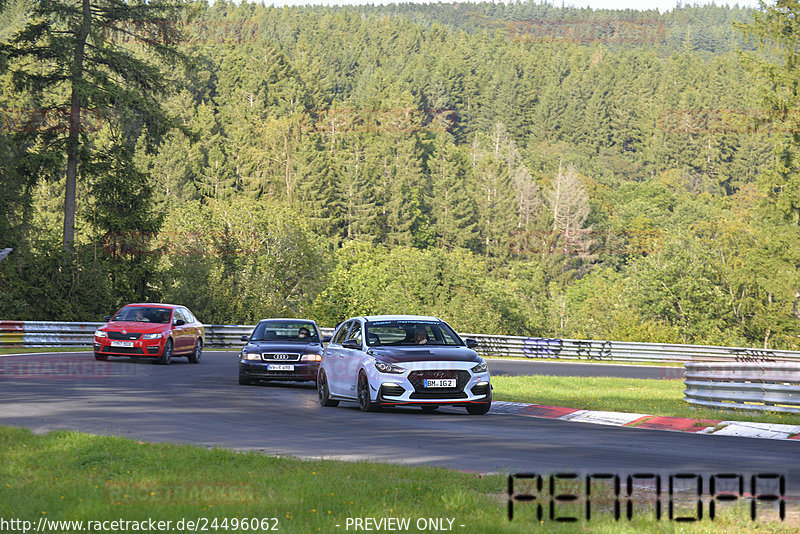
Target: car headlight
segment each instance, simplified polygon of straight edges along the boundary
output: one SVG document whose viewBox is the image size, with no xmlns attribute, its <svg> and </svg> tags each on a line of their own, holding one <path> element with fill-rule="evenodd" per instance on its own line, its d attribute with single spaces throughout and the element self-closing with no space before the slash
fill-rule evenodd
<svg viewBox="0 0 800 534">
<path fill-rule="evenodd" d="M 306 355 L 302 355 L 301 360 L 302 361 L 321 361 L 321 355 L 317 354 L 304 354 Z"/>
<path fill-rule="evenodd" d="M 142 339 L 148 340 L 157 339 L 163 335 L 160 333 L 147 333 L 142 336 Z"/>
<path fill-rule="evenodd" d="M 376 361 L 375 366 L 378 371 L 384 373 L 401 374 L 405 372 L 404 368 L 390 364 Z"/>
<path fill-rule="evenodd" d="M 480 361 L 482 362 L 478 364 L 470 370 L 474 373 L 480 373 L 487 372 L 488 368 L 486 362 L 484 361 Z"/>
<path fill-rule="evenodd" d="M 244 352 L 242 354 L 242 358 L 246 360 L 261 360 L 261 354 L 256 352 L 252 353 Z"/>
<path fill-rule="evenodd" d="M 105 331 L 99 330 L 98 330 L 94 333 L 95 337 L 104 338 L 108 337 L 108 335 Z"/>
</svg>

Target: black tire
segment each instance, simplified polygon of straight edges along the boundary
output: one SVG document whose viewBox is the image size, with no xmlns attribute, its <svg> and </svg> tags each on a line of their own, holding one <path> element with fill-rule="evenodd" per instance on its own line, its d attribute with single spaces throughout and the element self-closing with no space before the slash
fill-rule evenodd
<svg viewBox="0 0 800 534">
<path fill-rule="evenodd" d="M 239 374 L 239 385 L 253 385 L 255 382 L 249 379 L 245 376 L 241 374 Z"/>
<path fill-rule="evenodd" d="M 359 409 L 365 412 L 372 412 L 380 410 L 380 405 L 372 401 L 370 396 L 368 379 L 362 371 L 358 376 L 357 387 Z"/>
<path fill-rule="evenodd" d="M 324 370 L 320 370 L 317 380 L 317 386 L 318 398 L 321 406 L 326 407 L 335 407 L 339 405 L 339 401 L 330 399 L 330 393 L 326 377 Z"/>
<path fill-rule="evenodd" d="M 158 363 L 164 365 L 168 365 L 171 363 L 173 350 L 173 341 L 170 337 L 165 343 L 164 349 L 163 349 L 161 357 L 157 361 Z"/>
<path fill-rule="evenodd" d="M 108 356 L 106 355 L 101 355 L 95 351 L 94 356 L 97 361 L 106 361 L 108 360 Z"/>
<path fill-rule="evenodd" d="M 192 353 L 188 355 L 188 361 L 191 363 L 199 363 L 199 362 L 203 348 L 203 342 L 202 338 L 198 337 L 195 343 L 195 345 Z"/>
<path fill-rule="evenodd" d="M 467 412 L 471 415 L 484 415 L 490 410 L 491 406 L 491 398 L 488 402 L 472 404 L 466 406 Z"/>
<path fill-rule="evenodd" d="M 433 405 L 427 404 L 421 406 L 422 410 L 427 413 L 431 413 L 438 409 L 439 405 Z"/>
</svg>

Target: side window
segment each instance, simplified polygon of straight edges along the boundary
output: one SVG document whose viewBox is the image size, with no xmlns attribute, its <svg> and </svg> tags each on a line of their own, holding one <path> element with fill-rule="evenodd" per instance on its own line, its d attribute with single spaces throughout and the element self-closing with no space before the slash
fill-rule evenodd
<svg viewBox="0 0 800 534">
<path fill-rule="evenodd" d="M 347 339 L 346 336 L 350 326 L 350 322 L 342 324 L 340 328 L 331 342 L 333 344 L 338 344 L 340 345 L 343 341 Z"/>
<path fill-rule="evenodd" d="M 182 312 L 181 308 L 176 308 L 174 311 L 173 317 L 173 321 L 175 321 L 181 319 L 188 323 L 189 322 L 185 316 Z"/>
<path fill-rule="evenodd" d="M 187 323 L 191 323 L 196 321 L 196 320 L 189 310 L 186 308 L 179 308 L 182 313 L 185 319 L 184 319 Z"/>
<path fill-rule="evenodd" d="M 362 343 L 362 331 L 360 322 L 354 320 L 352 328 L 349 334 L 348 339 L 354 339 Z"/>
</svg>

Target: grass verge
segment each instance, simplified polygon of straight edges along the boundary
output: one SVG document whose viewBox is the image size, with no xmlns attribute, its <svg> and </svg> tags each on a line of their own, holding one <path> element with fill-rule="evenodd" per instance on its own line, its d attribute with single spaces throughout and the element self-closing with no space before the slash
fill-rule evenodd
<svg viewBox="0 0 800 534">
<path fill-rule="evenodd" d="M 0 355 L 5 354 L 16 354 L 39 353 L 71 352 L 90 352 L 94 349 L 90 346 L 84 347 L 0 347 Z"/>
<path fill-rule="evenodd" d="M 250 518 L 269 519 L 259 525 L 285 532 L 342 532 L 367 530 L 346 528 L 348 518 L 408 518 L 411 532 L 417 532 L 417 521 L 437 520 L 444 526 L 452 520 L 452 531 L 468 533 L 529 532 L 539 526 L 549 532 L 674 532 L 679 525 L 682 532 L 797 532 L 797 501 L 786 501 L 788 521 L 778 522 L 769 513 L 752 522 L 747 516 L 745 502 L 709 521 L 691 524 L 649 519 L 646 510 L 618 522 L 595 508 L 591 520 L 565 524 L 547 520 L 547 506 L 542 524 L 535 515 L 531 503 L 517 503 L 514 522 L 507 519 L 506 476 L 473 474 L 437 468 L 329 461 L 307 461 L 192 446 L 144 443 L 122 438 L 60 431 L 38 436 L 25 429 L 0 427 L 0 519 L 38 522 L 41 517 L 51 521 L 171 521 L 171 532 L 193 531 L 186 521 L 206 521 L 207 532 L 268 532 L 266 528 L 254 528 Z M 50 524 L 47 533 L 88 532 L 86 523 L 80 528 L 57 528 Z M 580 514 L 582 506 L 564 512 Z M 176 528 L 182 519 L 185 528 Z"/>
<path fill-rule="evenodd" d="M 535 375 L 531 376 L 492 376 L 493 399 L 500 400 L 585 409 L 624 412 L 701 419 L 731 420 L 800 425 L 800 415 L 772 412 L 765 414 L 740 411 L 728 411 L 692 408 L 683 399 L 684 382 L 677 380 L 659 380 L 601 377 L 566 377 Z"/>
</svg>

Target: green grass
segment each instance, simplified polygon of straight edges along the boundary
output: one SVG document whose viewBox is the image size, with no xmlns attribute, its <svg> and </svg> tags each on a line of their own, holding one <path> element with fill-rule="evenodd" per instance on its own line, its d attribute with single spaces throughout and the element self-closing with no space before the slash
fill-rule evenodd
<svg viewBox="0 0 800 534">
<path fill-rule="evenodd" d="M 128 439 L 63 431 L 38 436 L 25 429 L 0 427 L 0 518 L 16 518 L 36 523 L 41 516 L 53 520 L 138 520 L 174 521 L 203 517 L 231 523 L 233 518 L 277 518 L 280 532 L 344 532 L 347 517 L 408 517 L 413 523 L 419 518 L 453 518 L 456 533 L 530 532 L 538 527 L 547 532 L 677 532 L 679 526 L 683 532 L 797 532 L 797 502 L 787 501 L 788 522 L 748 521 L 742 506 L 711 523 L 707 521 L 696 525 L 674 524 L 663 518 L 659 521 L 638 516 L 632 521 L 616 522 L 606 516 L 575 524 L 560 524 L 546 519 L 542 525 L 536 520 L 529 503 L 517 504 L 516 519 L 511 523 L 506 516 L 506 476 L 473 474 L 438 468 L 330 461 L 310 461 L 181 445 L 143 443 Z M 50 530 L 54 534 L 65 532 L 87 532 L 83 530 Z M 229 532 L 245 531 L 228 528 Z"/>
<path fill-rule="evenodd" d="M 703 419 L 731 420 L 800 425 L 800 415 L 776 413 L 758 414 L 753 412 L 729 411 L 693 408 L 683 400 L 684 383 L 679 380 L 663 380 L 598 377 L 564 377 L 535 375 L 531 376 L 492 376 L 493 399 L 500 400 L 586 409 L 638 413 L 653 415 Z"/>
<path fill-rule="evenodd" d="M 91 346 L 86 346 L 84 347 L 0 347 L 0 354 L 16 354 L 39 353 L 73 352 L 85 352 L 93 350 Z"/>
</svg>

